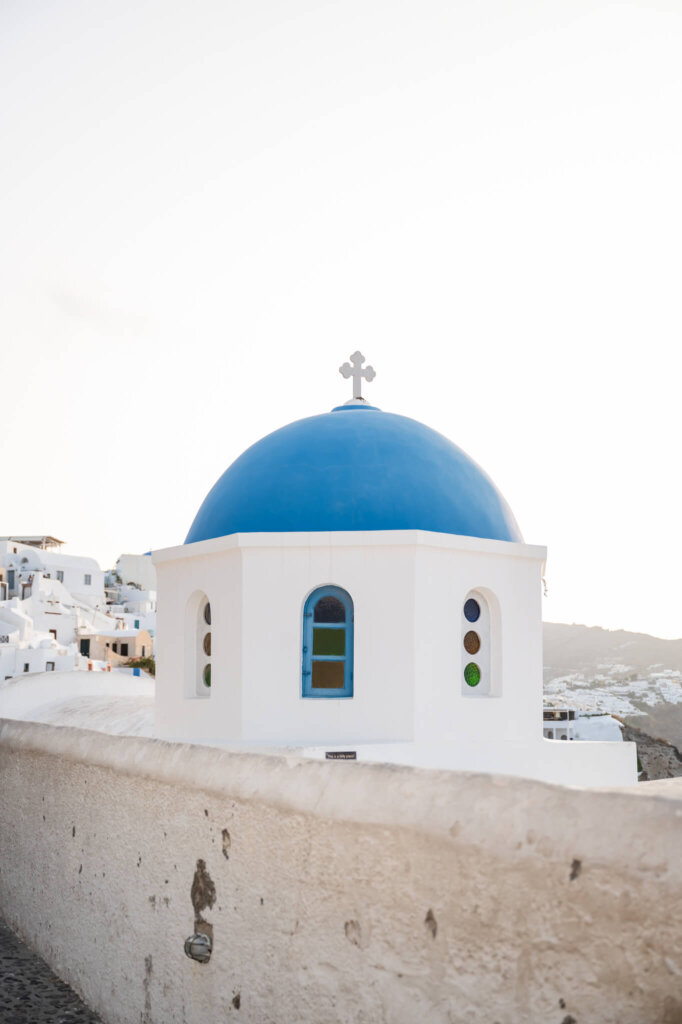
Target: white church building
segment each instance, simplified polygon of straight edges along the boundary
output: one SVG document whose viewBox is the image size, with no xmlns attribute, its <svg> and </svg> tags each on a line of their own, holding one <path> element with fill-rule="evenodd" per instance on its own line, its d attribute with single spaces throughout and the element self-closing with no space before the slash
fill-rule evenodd
<svg viewBox="0 0 682 1024">
<path fill-rule="evenodd" d="M 455 444 L 420 422 L 376 408 L 361 397 L 360 383 L 375 376 L 357 351 L 340 371 L 353 379 L 353 398 L 329 412 L 290 423 L 249 447 L 221 476 L 200 507 L 183 545 L 153 552 L 158 587 L 156 733 L 166 738 L 241 748 L 296 748 L 306 754 L 515 775 L 572 785 L 628 785 L 637 782 L 635 745 L 603 742 L 558 743 L 543 738 L 541 594 L 546 548 L 525 543 L 510 508 L 489 477 Z"/>
</svg>

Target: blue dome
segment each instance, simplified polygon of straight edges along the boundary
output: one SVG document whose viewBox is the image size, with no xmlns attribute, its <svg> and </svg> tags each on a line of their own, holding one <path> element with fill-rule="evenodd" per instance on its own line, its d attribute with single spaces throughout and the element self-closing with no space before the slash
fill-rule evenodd
<svg viewBox="0 0 682 1024">
<path fill-rule="evenodd" d="M 201 505 L 184 543 L 190 543 L 237 533 L 401 530 L 416 529 L 508 541 L 523 540 L 511 510 L 488 476 L 460 449 L 437 432 L 412 419 L 360 404 L 341 406 L 331 412 L 296 421 L 266 436 L 246 450 L 221 476 Z"/>
</svg>

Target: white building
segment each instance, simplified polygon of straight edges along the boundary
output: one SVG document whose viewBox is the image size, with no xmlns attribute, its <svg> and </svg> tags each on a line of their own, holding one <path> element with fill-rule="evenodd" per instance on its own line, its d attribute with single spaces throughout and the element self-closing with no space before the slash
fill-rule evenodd
<svg viewBox="0 0 682 1024">
<path fill-rule="evenodd" d="M 543 736 L 547 739 L 553 739 L 573 741 L 576 737 L 575 721 L 576 717 L 575 709 L 554 707 L 544 707 L 543 712 Z"/>
<path fill-rule="evenodd" d="M 37 573 L 62 583 L 71 595 L 81 603 L 102 611 L 105 607 L 104 574 L 94 559 L 64 554 L 56 549 L 63 543 L 53 538 L 23 538 L 2 537 L 0 541 L 0 563 L 5 569 L 8 588 L 8 597 L 29 597 L 31 585 Z"/>
<path fill-rule="evenodd" d="M 156 572 L 152 561 L 151 552 L 143 554 L 121 554 L 117 560 L 113 571 L 118 577 L 119 582 L 124 585 L 129 584 L 137 585 L 140 589 L 148 591 L 156 591 Z"/>
<path fill-rule="evenodd" d="M 148 631 L 153 637 L 156 627 L 156 617 L 157 597 L 155 591 L 143 590 L 134 585 L 117 585 L 111 588 L 107 587 L 107 593 L 109 602 L 108 613 L 121 619 L 125 624 L 126 628 L 136 630 L 143 629 Z"/>
<path fill-rule="evenodd" d="M 303 747 L 311 755 L 339 754 L 433 767 L 503 773 L 587 786 L 635 783 L 636 758 L 633 744 L 547 742 L 542 735 L 541 581 L 546 549 L 524 543 L 511 510 L 486 474 L 450 441 L 418 422 L 369 406 L 358 394 L 362 357 L 356 353 L 345 375 L 354 375 L 354 399 L 329 413 L 294 422 L 256 443 L 229 467 L 205 499 L 183 545 L 153 553 L 158 579 L 157 668 L 157 727 L 166 737 L 224 744 Z"/>
<path fill-rule="evenodd" d="M 103 636 L 109 632 L 125 630 L 132 639 L 131 650 L 136 647 L 136 637 L 155 626 L 156 595 L 133 586 L 121 588 L 123 603 L 119 609 L 107 607 L 104 586 L 104 574 L 94 559 L 64 554 L 59 549 L 62 542 L 50 537 L 13 537 L 0 538 L 0 574 L 4 584 L 0 589 L 0 681 L 24 674 L 104 667 L 106 661 L 117 660 L 104 653 L 101 666 L 93 665 L 90 638 L 94 635 Z"/>
</svg>

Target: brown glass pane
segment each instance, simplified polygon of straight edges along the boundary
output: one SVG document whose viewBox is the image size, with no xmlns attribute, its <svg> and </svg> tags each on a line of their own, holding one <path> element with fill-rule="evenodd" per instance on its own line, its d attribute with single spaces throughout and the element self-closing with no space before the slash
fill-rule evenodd
<svg viewBox="0 0 682 1024">
<path fill-rule="evenodd" d="M 207 603 L 204 608 L 204 619 L 207 625 L 211 625 L 211 610 L 210 603 Z"/>
<path fill-rule="evenodd" d="M 324 596 L 317 601 L 314 611 L 314 622 L 318 623 L 345 623 L 346 613 L 343 603 L 338 598 L 331 596 Z"/>
<path fill-rule="evenodd" d="M 345 662 L 312 661 L 312 688 L 337 688 L 342 689 L 344 686 L 344 674 Z"/>
<path fill-rule="evenodd" d="M 315 627 L 313 631 L 313 655 L 326 655 L 345 656 L 346 629 L 328 629 Z"/>
<path fill-rule="evenodd" d="M 211 653 L 211 633 L 209 632 L 204 636 L 203 643 L 203 648 L 206 655 L 210 657 Z"/>
<path fill-rule="evenodd" d="M 465 636 L 463 641 L 465 649 L 469 654 L 476 654 L 480 649 L 481 643 L 479 635 L 474 631 L 468 631 Z"/>
</svg>

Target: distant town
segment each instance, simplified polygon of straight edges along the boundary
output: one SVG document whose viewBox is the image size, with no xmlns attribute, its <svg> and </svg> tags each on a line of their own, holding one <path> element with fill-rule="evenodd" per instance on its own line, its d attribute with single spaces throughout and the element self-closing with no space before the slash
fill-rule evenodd
<svg viewBox="0 0 682 1024">
<path fill-rule="evenodd" d="M 154 640 L 156 620 L 156 589 L 155 572 L 150 554 L 122 554 L 112 569 L 105 573 L 93 558 L 64 554 L 61 550 L 65 542 L 51 536 L 16 536 L 0 536 L 0 681 L 29 674 L 75 670 L 104 671 L 124 668 L 135 674 L 154 673 Z"/>
</svg>

